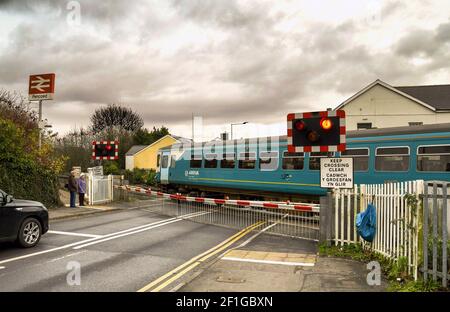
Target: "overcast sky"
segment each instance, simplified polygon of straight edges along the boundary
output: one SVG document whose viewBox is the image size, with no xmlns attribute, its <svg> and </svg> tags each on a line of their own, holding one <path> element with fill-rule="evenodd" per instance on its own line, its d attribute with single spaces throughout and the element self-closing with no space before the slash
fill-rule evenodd
<svg viewBox="0 0 450 312">
<path fill-rule="evenodd" d="M 51 72 L 56 73 L 56 100 L 44 102 L 44 115 L 60 134 L 76 127 L 89 126 L 89 116 L 99 106 L 116 103 L 131 107 L 143 117 L 146 127 L 165 125 L 176 135 L 191 137 L 191 113 L 203 117 L 205 139 L 214 139 L 221 132 L 230 129 L 230 123 L 249 121 L 248 125 L 234 127 L 235 137 L 285 134 L 286 113 L 319 110 L 334 107 L 378 78 L 392 85 L 450 84 L 450 0 L 372 1 L 281 1 L 187 0 L 181 1 L 157 0 L 66 1 L 48 0 L 0 0 L 0 88 L 27 93 L 28 75 Z"/>
</svg>

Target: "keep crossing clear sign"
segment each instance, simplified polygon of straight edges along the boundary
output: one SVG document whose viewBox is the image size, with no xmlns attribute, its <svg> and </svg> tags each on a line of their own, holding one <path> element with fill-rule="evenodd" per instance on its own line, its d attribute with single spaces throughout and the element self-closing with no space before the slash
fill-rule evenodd
<svg viewBox="0 0 450 312">
<path fill-rule="evenodd" d="M 353 172 L 353 158 L 320 158 L 320 165 L 321 187 L 324 188 L 353 188 L 354 181 Z"/>
</svg>

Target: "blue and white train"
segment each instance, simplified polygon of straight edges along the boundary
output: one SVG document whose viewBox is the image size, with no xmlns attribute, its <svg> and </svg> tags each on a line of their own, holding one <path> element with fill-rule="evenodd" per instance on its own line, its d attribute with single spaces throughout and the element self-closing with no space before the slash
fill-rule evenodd
<svg viewBox="0 0 450 312">
<path fill-rule="evenodd" d="M 158 156 L 158 181 L 163 188 L 172 192 L 193 193 L 200 196 L 218 196 L 226 195 L 233 198 L 269 200 L 288 200 L 295 201 L 309 199 L 325 194 L 327 190 L 320 187 L 320 157 L 352 157 L 354 162 L 354 179 L 356 184 L 366 184 L 405 181 L 416 179 L 450 181 L 450 123 L 429 125 L 351 131 L 347 132 L 347 148 L 345 152 L 334 152 L 288 153 L 286 136 L 266 138 L 220 141 L 225 147 L 220 149 L 219 153 L 210 147 L 211 142 L 203 143 L 199 146 L 189 147 L 182 150 L 172 147 L 161 149 Z M 268 148 L 266 142 L 279 141 L 275 148 Z"/>
</svg>

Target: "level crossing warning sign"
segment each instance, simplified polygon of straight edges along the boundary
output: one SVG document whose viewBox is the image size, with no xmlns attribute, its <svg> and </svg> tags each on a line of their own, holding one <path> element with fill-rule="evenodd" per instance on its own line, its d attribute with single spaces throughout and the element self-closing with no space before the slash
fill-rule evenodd
<svg viewBox="0 0 450 312">
<path fill-rule="evenodd" d="M 320 168 L 321 188 L 353 188 L 354 181 L 353 172 L 353 158 L 320 158 Z"/>
</svg>

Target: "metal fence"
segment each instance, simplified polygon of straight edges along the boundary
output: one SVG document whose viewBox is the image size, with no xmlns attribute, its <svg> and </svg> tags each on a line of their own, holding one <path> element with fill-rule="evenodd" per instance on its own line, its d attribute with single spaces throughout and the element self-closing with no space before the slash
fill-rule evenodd
<svg viewBox="0 0 450 312">
<path fill-rule="evenodd" d="M 441 279 L 444 287 L 448 284 L 449 253 L 448 232 L 450 228 L 450 219 L 448 211 L 449 203 L 448 186 L 447 182 L 425 182 L 421 180 L 404 182 L 354 186 L 354 189 L 346 190 L 334 190 L 332 195 L 329 216 L 331 223 L 328 238 L 338 245 L 361 243 L 368 248 L 390 259 L 397 260 L 401 258 L 406 258 L 408 266 L 408 272 L 417 280 L 420 269 L 426 281 L 430 274 L 434 280 Z M 374 241 L 370 243 L 363 241 L 357 234 L 355 223 L 357 214 L 366 209 L 369 203 L 374 204 L 376 211 L 376 233 Z"/>
<path fill-rule="evenodd" d="M 423 248 L 423 265 L 421 270 L 426 281 L 431 277 L 435 282 L 440 277 L 443 287 L 447 287 L 448 283 L 449 270 L 450 266 L 450 261 L 448 256 L 450 252 L 450 245 L 448 239 L 448 233 L 450 229 L 450 215 L 448 211 L 450 205 L 449 184 L 445 182 L 426 182 L 423 194 L 423 214 L 422 218 L 423 222 L 422 230 Z"/>
<path fill-rule="evenodd" d="M 261 221 L 261 230 L 268 234 L 279 235 L 312 240 L 317 241 L 319 238 L 319 205 L 298 203 L 291 204 L 271 202 L 217 199 L 184 196 L 179 194 L 167 194 L 150 190 L 145 188 L 124 186 L 115 186 L 115 198 L 124 200 L 133 196 L 149 196 L 153 198 L 157 204 L 152 207 L 153 211 L 170 216 L 176 216 L 182 218 L 185 216 L 191 221 L 207 224 L 211 224 L 236 229 L 242 229 Z M 194 217 L 192 213 L 197 213 Z"/>
<path fill-rule="evenodd" d="M 388 258 L 396 260 L 404 256 L 407 260 L 409 273 L 417 278 L 418 256 L 418 216 L 417 207 L 413 207 L 411 203 L 418 200 L 423 188 L 423 181 L 410 181 L 406 182 L 354 186 L 353 190 L 335 190 L 334 195 L 334 241 L 336 245 L 361 242 L 366 247 Z M 373 243 L 364 242 L 357 234 L 355 223 L 356 215 L 366 209 L 369 203 L 374 204 L 376 211 L 376 234 Z"/>
</svg>

